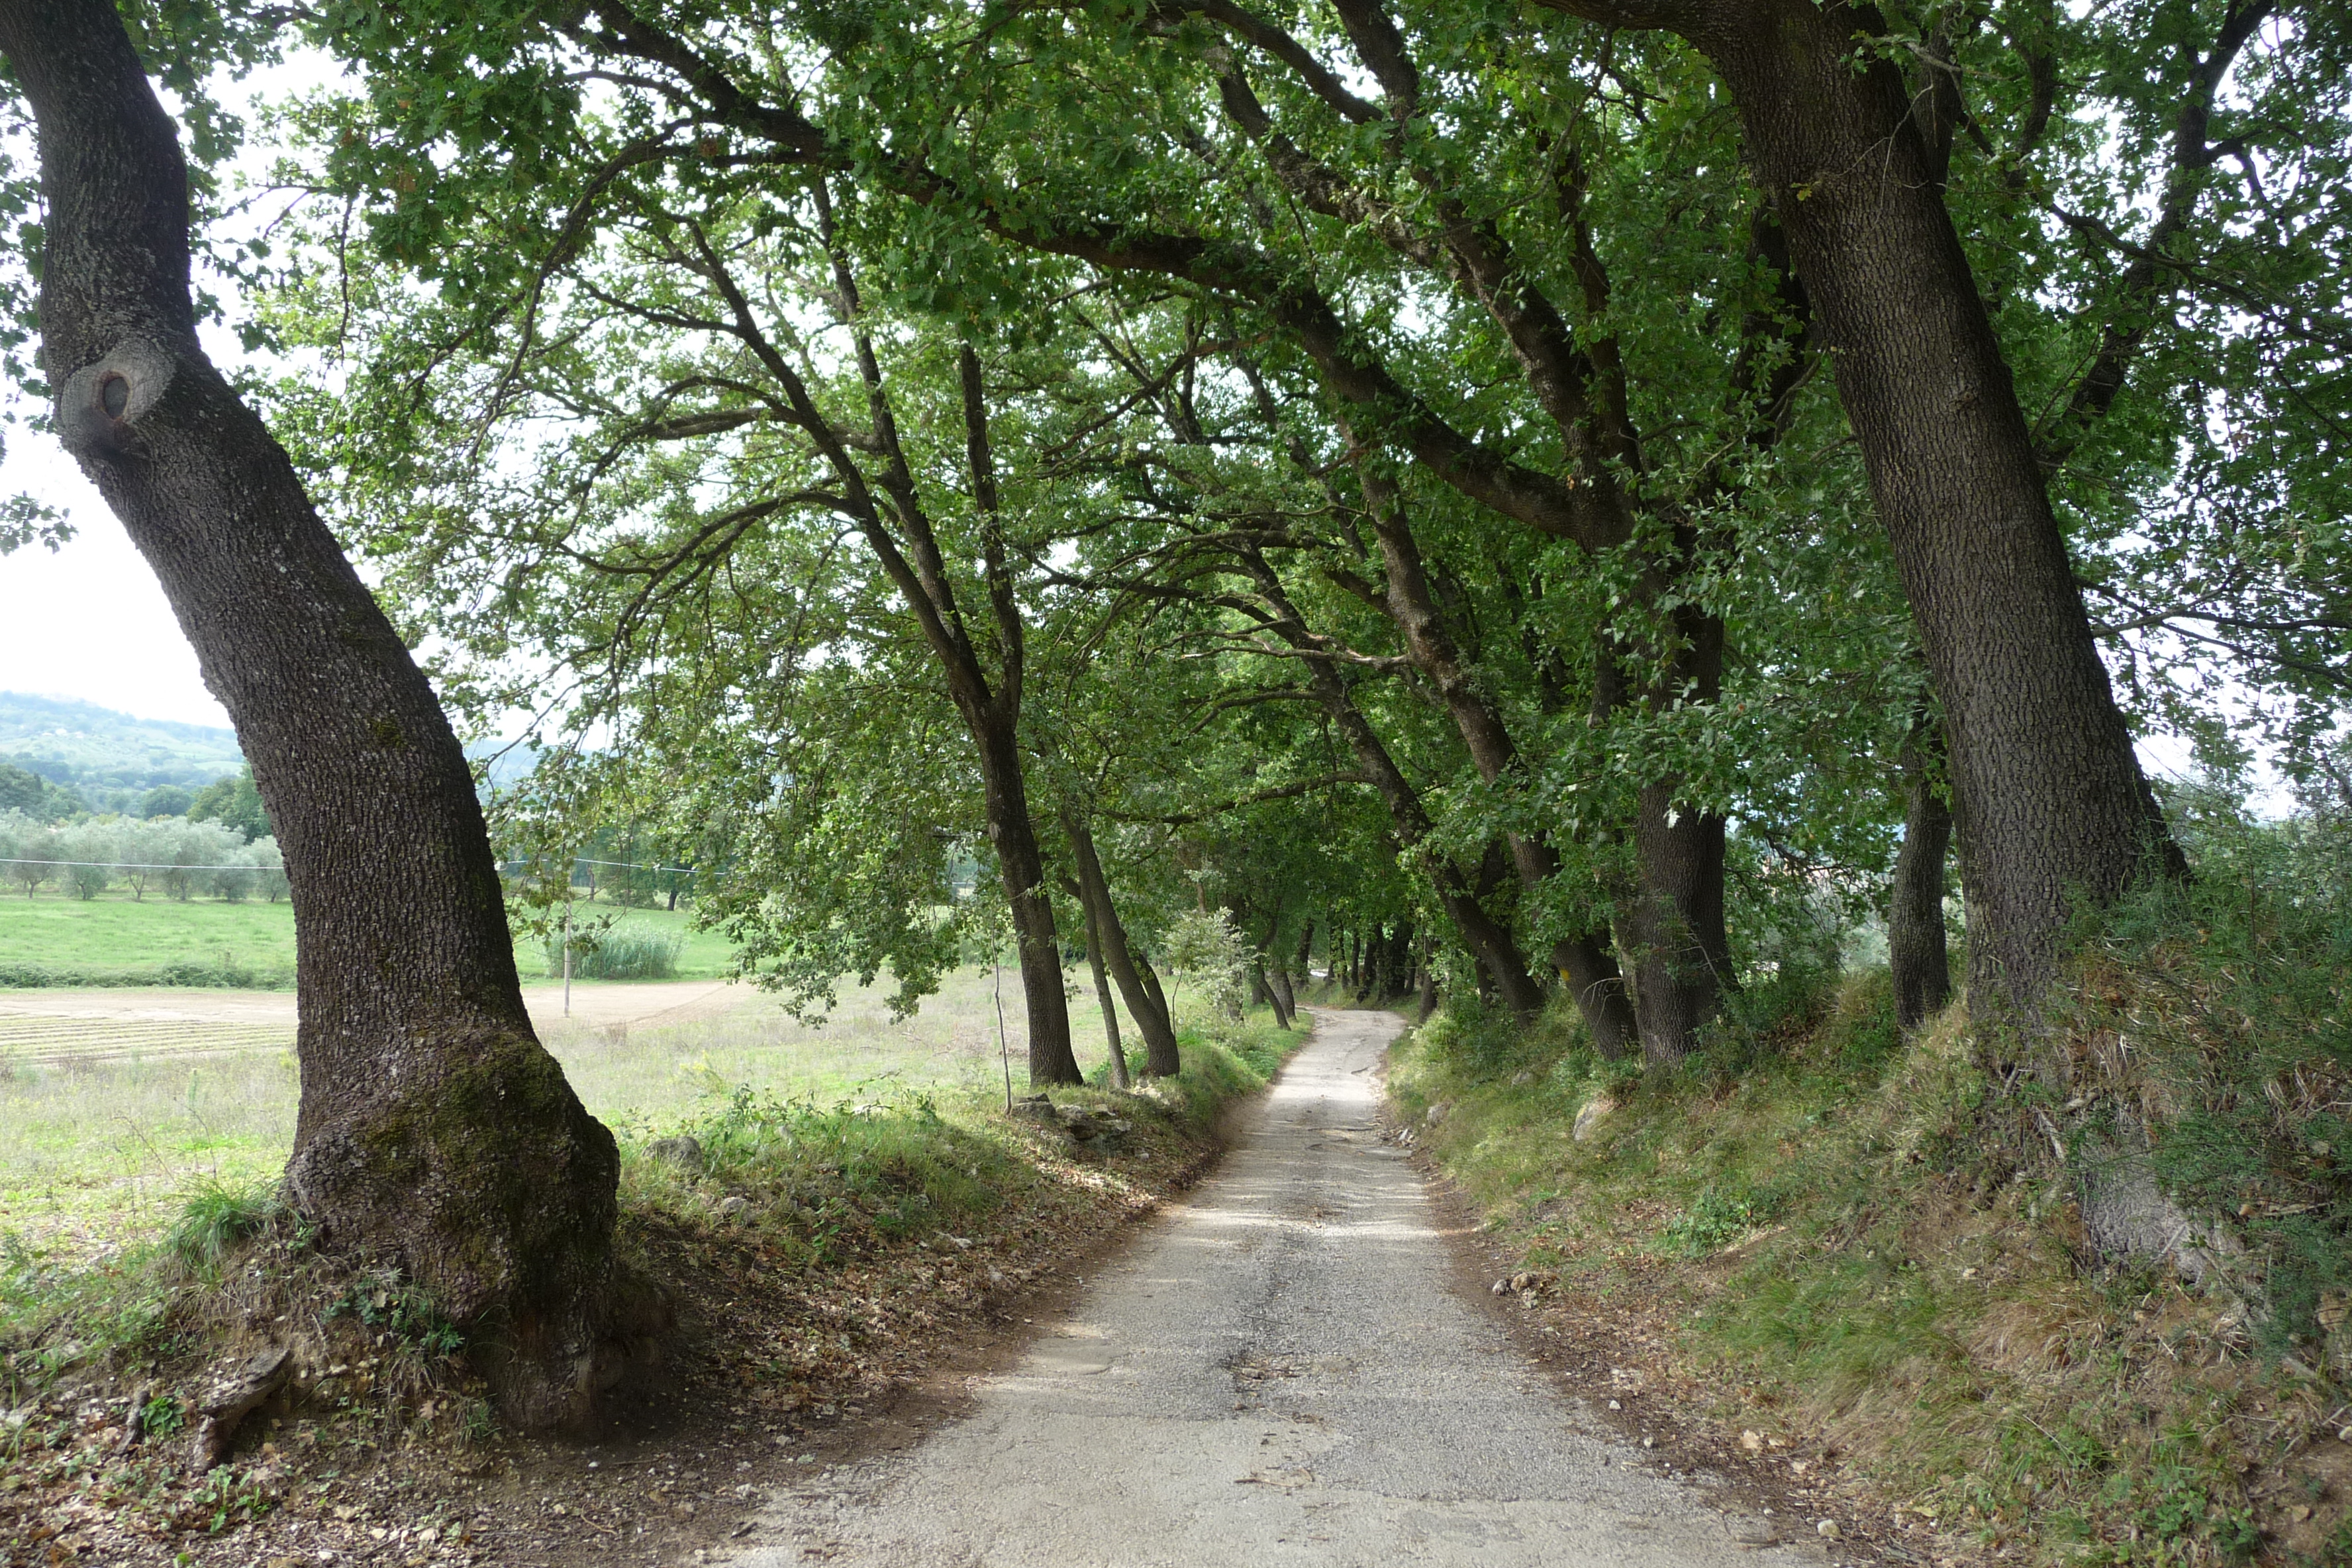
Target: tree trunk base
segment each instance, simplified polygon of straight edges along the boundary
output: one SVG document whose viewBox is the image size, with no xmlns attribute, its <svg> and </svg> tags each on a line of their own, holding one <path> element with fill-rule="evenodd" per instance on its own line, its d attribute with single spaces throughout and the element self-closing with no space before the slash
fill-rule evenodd
<svg viewBox="0 0 2352 1568">
<path fill-rule="evenodd" d="M 317 1228 L 320 1245 L 341 1255 L 394 1263 L 473 1343 L 475 1357 L 507 1417 L 523 1430 L 577 1428 L 593 1415 L 601 1353 L 614 1289 L 612 1237 L 616 1215 L 617 1149 L 611 1133 L 584 1110 L 552 1058 L 524 1031 L 488 1025 L 461 1049 L 444 1045 L 429 1060 L 453 1066 L 431 1081 L 415 1078 L 381 1097 L 305 1108 L 299 1144 L 286 1172 L 293 1208 Z"/>
</svg>

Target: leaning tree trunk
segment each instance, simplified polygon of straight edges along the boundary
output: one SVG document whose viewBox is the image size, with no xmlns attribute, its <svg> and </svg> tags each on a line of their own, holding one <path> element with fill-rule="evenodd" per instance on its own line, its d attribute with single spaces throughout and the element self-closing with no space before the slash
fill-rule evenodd
<svg viewBox="0 0 2352 1568">
<path fill-rule="evenodd" d="M 2144 868 L 2181 866 L 2141 771 L 2098 653 L 2013 384 L 1894 64 L 1854 42 L 1887 31 L 1875 11 L 1837 0 L 1673 0 L 1664 5 L 1555 0 L 1563 8 L 1628 26 L 1673 26 L 1710 58 L 1740 110 L 1751 164 L 1774 202 L 1815 311 L 1942 704 L 1969 918 L 1969 1005 L 1975 1014 L 2032 1016 L 2055 971 L 2058 943 L 2073 900 L 2112 900 Z"/>
<path fill-rule="evenodd" d="M 1276 999 L 1277 1014 L 1286 1031 L 1297 1028 L 1297 1004 L 1293 980 L 1288 969 L 1278 962 L 1269 964 L 1267 973 L 1270 988 Z"/>
<path fill-rule="evenodd" d="M 1087 820 L 1073 811 L 1065 810 L 1063 821 L 1076 862 L 1082 899 L 1099 929 L 1104 956 L 1146 1044 L 1146 1077 L 1172 1077 L 1181 1069 L 1181 1052 L 1167 1004 L 1154 971 L 1147 960 L 1135 952 L 1114 902 Z"/>
<path fill-rule="evenodd" d="M 1072 1045 L 1059 935 L 1045 882 L 1044 861 L 1029 811 L 1017 739 L 999 708 L 967 705 L 966 714 L 979 748 L 986 830 L 995 852 L 1013 923 L 1027 1012 L 1029 1083 L 1034 1088 L 1084 1083 Z"/>
<path fill-rule="evenodd" d="M 1129 948 L 1132 967 L 1139 983 L 1139 994 L 1145 998 L 1154 1016 L 1167 1024 L 1168 1050 L 1164 1059 L 1147 1050 L 1147 1077 L 1173 1077 L 1181 1068 L 1181 1058 L 1177 1051 L 1172 1027 L 1172 1010 L 1154 967 L 1142 953 L 1134 952 Z"/>
<path fill-rule="evenodd" d="M 1292 1013 L 1283 994 L 1283 988 L 1274 984 L 1272 975 L 1260 965 L 1260 973 L 1265 994 L 1265 1002 L 1275 1016 L 1277 1026 L 1287 1033 L 1293 1026 Z"/>
<path fill-rule="evenodd" d="M 1398 487 L 1367 460 L 1358 461 L 1358 476 L 1382 557 L 1386 584 L 1384 603 L 1413 661 L 1443 700 L 1483 781 L 1491 787 L 1517 781 L 1521 771 L 1517 745 L 1500 710 L 1468 670 L 1440 609 Z M 1553 943 L 1552 961 L 1585 1022 L 1599 1055 L 1609 1061 L 1622 1057 L 1636 1036 L 1636 1023 L 1622 973 L 1603 933 L 1580 931 Z M 1512 858 L 1526 893 L 1535 896 L 1560 868 L 1560 856 L 1545 838 L 1514 833 L 1507 836 Z"/>
<path fill-rule="evenodd" d="M 1024 632 L 1003 538 L 982 366 L 968 343 L 958 355 L 968 460 L 980 527 L 987 593 L 997 632 L 1000 665 L 992 686 L 958 610 L 932 523 L 918 506 L 902 501 L 899 512 L 916 552 L 912 563 L 896 552 L 893 575 L 922 622 L 926 637 L 947 672 L 951 693 L 975 744 L 982 780 L 985 831 L 995 851 L 1015 937 L 1027 1011 L 1029 1079 L 1033 1088 L 1085 1082 L 1072 1047 L 1059 935 L 1045 880 L 1045 864 L 1029 806 L 1018 727 L 1025 679 Z M 856 341 L 862 372 L 873 388 L 881 385 L 878 368 L 862 328 Z M 894 463 L 904 466 L 893 420 L 877 394 L 877 422 L 885 427 Z M 854 290 L 845 263 L 835 261 L 840 291 L 848 304 Z M 884 533 L 877 520 L 866 526 L 879 546 Z"/>
<path fill-rule="evenodd" d="M 595 1390 L 597 1344 L 612 1282 L 617 1160 L 613 1136 L 585 1110 L 534 1035 L 520 996 L 498 874 L 465 759 L 427 682 L 313 509 L 287 456 L 198 346 L 190 296 L 187 173 L 176 136 L 109 0 L 0 0 L 0 45 L 37 118 L 47 219 L 39 310 L 59 433 L 159 576 L 212 689 L 230 713 L 279 836 L 296 921 L 300 1100 L 286 1184 L 294 1206 L 339 1253 L 394 1262 L 468 1333 L 506 1411 L 524 1426 L 560 1425 L 583 1416 Z"/>
<path fill-rule="evenodd" d="M 1081 904 L 1088 963 L 1104 1021 L 1108 1056 L 1108 1075 L 1111 1087 L 1124 1091 L 1132 1086 L 1124 1054 L 1115 1005 L 1104 961 L 1099 922 L 1093 906 L 1085 897 L 1083 889 L 1075 879 L 1065 879 L 1065 889 Z"/>
<path fill-rule="evenodd" d="M 1270 918 L 1267 934 L 1254 968 L 1254 989 L 1263 994 L 1263 998 L 1274 1013 L 1279 1026 L 1286 1032 L 1293 1027 L 1293 1015 L 1286 982 L 1280 977 L 1280 964 L 1274 947 L 1281 928 L 1278 905 L 1276 913 Z"/>
<path fill-rule="evenodd" d="M 1946 860 L 1953 821 L 1916 732 L 1902 757 L 1906 795 L 1905 836 L 1893 873 L 1888 918 L 1890 967 L 1898 1023 L 1905 1029 L 1914 1028 L 1943 1009 L 1949 998 L 1949 962 L 1944 910 Z"/>
</svg>

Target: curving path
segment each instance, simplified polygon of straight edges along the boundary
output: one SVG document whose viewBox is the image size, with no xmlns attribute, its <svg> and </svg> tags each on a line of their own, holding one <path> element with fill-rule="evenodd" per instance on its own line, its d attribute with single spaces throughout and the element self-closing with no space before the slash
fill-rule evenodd
<svg viewBox="0 0 2352 1568">
<path fill-rule="evenodd" d="M 1589 1419 L 1516 1349 L 1490 1314 L 1455 1291 L 1448 1244 L 1418 1175 L 1376 1131 L 1379 1062 L 1401 1025 L 1389 1014 L 1318 1010 L 1315 1039 L 1295 1058 L 1213 1177 L 1090 1282 L 1069 1319 L 1045 1332 L 1018 1366 L 979 1385 L 975 1409 L 909 1450 L 847 1466 L 777 1494 L 735 1563 L 751 1568 L 812 1563 L 918 1568 L 1238 1568 L 1268 1565 L 1478 1564 L 1482 1568 L 1709 1568 L 1821 1562 L 1819 1546 L 1774 1546 L 1768 1521 L 1723 1513 L 1694 1490 L 1636 1468 L 1638 1452 Z"/>
</svg>

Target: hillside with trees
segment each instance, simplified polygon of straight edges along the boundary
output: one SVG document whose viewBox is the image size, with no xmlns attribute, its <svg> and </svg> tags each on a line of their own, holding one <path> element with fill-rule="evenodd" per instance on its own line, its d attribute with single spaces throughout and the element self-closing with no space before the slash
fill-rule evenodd
<svg viewBox="0 0 2352 1568">
<path fill-rule="evenodd" d="M 173 788 L 192 792 L 238 771 L 243 760 L 233 731 L 214 727 L 141 719 L 90 703 L 15 692 L 0 692 L 0 761 L 78 795 L 81 809 L 102 812 L 136 812 L 150 791 Z"/>
</svg>

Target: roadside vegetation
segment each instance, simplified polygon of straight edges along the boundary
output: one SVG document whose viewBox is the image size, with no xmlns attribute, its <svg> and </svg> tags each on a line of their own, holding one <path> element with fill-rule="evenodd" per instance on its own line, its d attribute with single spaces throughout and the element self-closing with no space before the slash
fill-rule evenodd
<svg viewBox="0 0 2352 1568">
<path fill-rule="evenodd" d="M 1496 1240 L 1520 1258 L 1511 1276 L 1541 1320 L 1620 1335 L 1627 1366 L 1667 1363 L 1724 1425 L 1818 1475 L 1826 1453 L 1870 1479 L 1924 1552 L 1942 1539 L 2042 1563 L 2323 1564 L 2352 1560 L 2352 1194 L 2341 1155 L 2352 1107 L 2352 1038 L 2343 1011 L 2352 964 L 2352 898 L 2336 824 L 2317 816 L 2257 825 L 2193 795 L 2175 809 L 2199 879 L 2183 888 L 2149 890 L 2074 930 L 2047 1038 L 2035 1048 L 1969 1025 L 1958 1007 L 1906 1036 L 1884 967 L 1788 969 L 1749 981 L 1736 1022 L 1672 1073 L 1600 1061 L 1574 1020 L 1554 1016 L 1532 1030 L 1457 1005 L 1400 1046 L 1391 1084 L 1401 1122 L 1482 1210 Z"/>
<path fill-rule="evenodd" d="M 86 1259 L 135 1247 L 165 1227 L 193 1189 L 264 1185 L 282 1168 L 291 1145 L 299 1095 L 291 1010 L 282 999 L 229 994 L 176 1002 L 186 1020 L 0 1015 L 0 1231 L 15 1245 L 62 1259 Z M 912 1017 L 893 1018 L 887 985 L 843 987 L 828 1018 L 802 1021 L 757 992 L 689 989 L 675 1000 L 653 991 L 618 1019 L 590 1006 L 583 982 L 578 1016 L 565 1020 L 551 1007 L 542 1036 L 587 1105 L 626 1138 L 650 1139 L 673 1131 L 741 1090 L 767 1101 L 830 1105 L 908 1093 L 1002 1101 L 1003 1072 L 991 977 L 963 970 Z M 1105 1048 L 1099 1018 L 1081 1018 L 1077 1047 L 1100 1078 Z M 1006 1000 L 1015 1075 L 1024 1017 L 1017 991 Z M 92 1007 L 108 1005 L 110 994 L 91 994 Z"/>
</svg>

